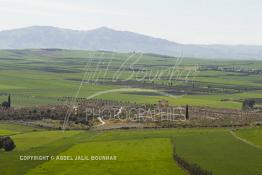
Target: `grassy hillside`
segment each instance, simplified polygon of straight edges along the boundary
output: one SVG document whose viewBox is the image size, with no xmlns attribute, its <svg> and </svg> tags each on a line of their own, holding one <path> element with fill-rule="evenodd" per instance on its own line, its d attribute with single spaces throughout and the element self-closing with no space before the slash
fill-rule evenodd
<svg viewBox="0 0 262 175">
<path fill-rule="evenodd" d="M 201 105 L 222 108 L 233 108 L 237 109 L 241 108 L 241 101 L 246 98 L 262 98 L 262 93 L 261 74 L 251 73 L 244 72 L 249 71 L 260 70 L 262 67 L 262 63 L 258 61 L 226 61 L 206 60 L 186 58 L 182 59 L 174 58 L 158 55 L 133 53 L 127 54 L 120 53 L 77 51 L 47 49 L 45 50 L 15 50 L 11 51 L 5 50 L 0 51 L 0 101 L 6 100 L 9 92 L 12 96 L 13 105 L 17 107 L 23 106 L 62 103 L 57 99 L 67 96 L 75 96 L 82 79 L 85 80 L 82 86 L 78 97 L 89 97 L 97 93 L 109 90 L 116 90 L 110 92 L 95 96 L 97 98 L 145 103 L 155 103 L 160 99 L 168 99 L 172 105 Z M 226 69 L 234 69 L 234 71 L 208 70 L 214 66 Z M 131 92 L 124 92 L 115 89 L 122 89 L 129 88 Z M 134 88 L 142 89 L 140 93 L 131 91 Z M 152 93 L 144 92 L 149 89 L 157 92 Z M 163 95 L 163 93 L 171 95 L 171 97 Z M 243 70 L 238 73 L 238 69 Z"/>
</svg>

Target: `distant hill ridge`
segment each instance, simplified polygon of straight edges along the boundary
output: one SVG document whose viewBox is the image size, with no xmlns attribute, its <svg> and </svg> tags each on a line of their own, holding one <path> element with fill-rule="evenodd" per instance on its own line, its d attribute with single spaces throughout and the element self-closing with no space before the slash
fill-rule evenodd
<svg viewBox="0 0 262 175">
<path fill-rule="evenodd" d="M 104 27 L 92 30 L 85 31 L 65 29 L 47 26 L 33 26 L 31 27 L 24 28 L 2 31 L 0 31 L 0 49 L 17 49 L 40 48 L 54 48 L 67 49 L 90 50 L 101 50 L 119 52 L 131 52 L 135 51 L 138 52 L 151 53 L 174 56 L 178 56 L 202 58 L 238 59 L 262 59 L 262 46 L 242 45 L 206 45 L 184 44 L 169 41 L 164 39 L 157 38 L 126 31 L 119 31 Z"/>
</svg>

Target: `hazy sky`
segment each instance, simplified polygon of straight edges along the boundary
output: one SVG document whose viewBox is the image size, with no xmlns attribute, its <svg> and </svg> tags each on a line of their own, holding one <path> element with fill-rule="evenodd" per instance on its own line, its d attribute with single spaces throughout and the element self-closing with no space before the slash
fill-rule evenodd
<svg viewBox="0 0 262 175">
<path fill-rule="evenodd" d="M 119 30 L 126 30 L 163 38 L 173 41 L 184 43 L 193 43 L 212 44 L 216 43 L 233 44 L 258 44 L 262 45 L 262 0 L 0 0 L 0 30 L 10 29 L 35 25 L 45 25 L 75 29 L 87 30 L 105 26 Z"/>
</svg>

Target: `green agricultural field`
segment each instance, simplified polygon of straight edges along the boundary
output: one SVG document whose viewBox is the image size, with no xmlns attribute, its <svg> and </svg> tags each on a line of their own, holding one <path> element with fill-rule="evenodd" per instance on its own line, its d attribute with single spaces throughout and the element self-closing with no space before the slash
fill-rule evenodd
<svg viewBox="0 0 262 175">
<path fill-rule="evenodd" d="M 10 135 L 15 134 L 17 133 L 12 131 L 6 130 L 0 130 L 0 136 Z"/>
<path fill-rule="evenodd" d="M 75 162 L 73 163 L 70 161 L 50 161 L 39 166 L 28 173 L 29 174 L 84 174 L 84 173 L 101 175 L 108 174 L 120 175 L 129 174 L 136 174 L 140 175 L 149 174 L 161 174 L 165 175 L 172 174 L 182 175 L 186 174 L 175 162 L 172 157 L 172 146 L 169 139 L 161 139 L 133 139 L 122 141 L 93 141 L 86 143 L 76 145 L 66 151 L 59 154 L 59 156 L 67 155 L 75 157 L 81 154 L 89 156 L 110 155 L 114 155 L 118 157 L 116 161 L 97 161 L 95 160 Z"/>
<path fill-rule="evenodd" d="M 29 126 L 22 125 L 20 124 L 13 123 L 1 121 L 0 124 L 0 129 L 3 130 L 10 132 L 19 133 L 23 133 L 30 132 L 34 131 L 43 130 L 42 128 L 38 128 Z"/>
<path fill-rule="evenodd" d="M 243 175 L 260 175 L 262 171 L 262 149 L 253 146 L 237 138 L 232 135 L 230 129 L 217 128 L 213 129 L 209 128 L 203 129 L 199 128 L 189 129 L 178 129 L 134 130 L 96 131 L 44 131 L 40 130 L 36 131 L 29 127 L 27 131 L 24 127 L 9 130 L 16 133 L 12 137 L 17 146 L 14 151 L 10 152 L 0 151 L 0 174 L 8 174 L 12 175 L 21 174 L 99 174 L 124 174 L 128 175 L 135 174 L 188 174 L 182 169 L 181 169 L 173 159 L 173 140 L 175 143 L 175 152 L 191 163 L 196 163 L 204 169 L 212 171 L 214 175 L 230 175 L 234 174 Z M 59 160 L 39 161 L 22 161 L 18 159 L 22 155 L 79 156 L 93 156 L 112 155 L 117 156 L 116 160 L 109 161 L 85 160 L 78 161 L 74 160 L 63 161 Z M 259 140 L 259 135 L 256 139 L 252 139 L 252 133 L 261 133 L 261 128 L 242 129 L 237 131 L 237 135 L 242 138 L 253 140 Z M 9 128 L 15 128 L 13 124 L 9 124 Z M 8 124 L 4 123 L 6 129 Z"/>
<path fill-rule="evenodd" d="M 261 147 L 262 149 L 262 131 L 261 127 L 257 127 L 255 128 L 241 129 L 236 131 L 236 135 L 256 145 Z"/>
<path fill-rule="evenodd" d="M 45 145 L 47 145 L 55 141 L 60 139 L 64 139 L 69 137 L 73 137 L 74 135 L 79 134 L 79 131 L 74 131 L 66 132 L 68 131 L 63 132 L 59 131 L 42 131 L 40 132 L 32 132 L 14 135 L 13 138 L 17 143 L 16 146 L 17 146 L 17 150 L 26 150 L 39 147 Z M 36 141 L 37 139 L 37 143 Z"/>
<path fill-rule="evenodd" d="M 208 70 L 213 67 L 242 69 L 245 71 L 256 69 L 262 69 L 260 61 L 244 61 L 208 60 L 187 58 L 179 59 L 158 55 L 134 53 L 118 53 L 98 51 L 96 52 L 68 50 L 34 50 L 0 50 L 0 101 L 6 100 L 8 94 L 12 94 L 12 104 L 16 107 L 38 105 L 55 104 L 62 103 L 58 99 L 64 97 L 73 97 L 77 94 L 81 81 L 84 80 L 79 92 L 78 97 L 87 98 L 94 95 L 94 98 L 101 98 L 105 99 L 127 101 L 141 103 L 155 103 L 160 99 L 167 99 L 172 105 L 183 105 L 187 104 L 197 106 L 209 106 L 219 108 L 227 108 L 240 109 L 242 105 L 241 100 L 248 98 L 261 98 L 262 84 L 261 74 L 234 71 Z M 143 90 L 154 90 L 158 92 L 152 95 L 145 94 Z M 118 90 L 127 88 L 131 91 L 129 93 Z M 140 94 L 133 89 L 141 89 Z"/>
<path fill-rule="evenodd" d="M 219 131 L 215 132 L 197 132 L 193 135 L 183 136 L 175 136 L 176 150 L 179 155 L 190 162 L 196 163 L 205 169 L 210 170 L 216 175 L 230 175 L 235 174 L 240 175 L 244 175 L 248 174 L 257 175 L 261 174 L 262 166 L 261 164 L 262 160 L 262 149 L 257 148 L 250 145 L 242 141 L 235 138 L 228 132 L 224 131 Z"/>
</svg>

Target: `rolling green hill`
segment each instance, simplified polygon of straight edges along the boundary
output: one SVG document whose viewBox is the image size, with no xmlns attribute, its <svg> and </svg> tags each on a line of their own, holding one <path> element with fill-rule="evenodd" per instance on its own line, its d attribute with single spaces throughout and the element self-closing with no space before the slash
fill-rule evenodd
<svg viewBox="0 0 262 175">
<path fill-rule="evenodd" d="M 78 97 L 87 98 L 97 93 L 109 91 L 108 93 L 103 93 L 93 98 L 100 98 L 114 100 L 128 101 L 140 103 L 154 103 L 160 99 L 167 99 L 171 104 L 178 105 L 183 105 L 208 106 L 220 108 L 232 108 L 241 109 L 243 99 L 252 98 L 262 98 L 261 74 L 257 72 L 262 70 L 262 63 L 258 61 L 228 61 L 206 60 L 187 58 L 180 59 L 160 55 L 133 53 L 128 54 L 100 51 L 95 52 L 54 49 L 37 49 L 33 50 L 0 50 L 0 101 L 6 100 L 8 94 L 12 94 L 12 99 L 13 105 L 17 107 L 21 106 L 51 104 L 62 103 L 58 99 L 69 96 L 74 97 L 82 80 L 84 80 Z M 115 89 L 129 88 L 130 92 L 122 92 Z M 156 93 L 146 93 L 147 89 L 156 91 Z M 141 89 L 141 92 L 136 92 L 132 92 L 133 89 Z M 164 93 L 170 96 L 163 95 Z"/>
</svg>

